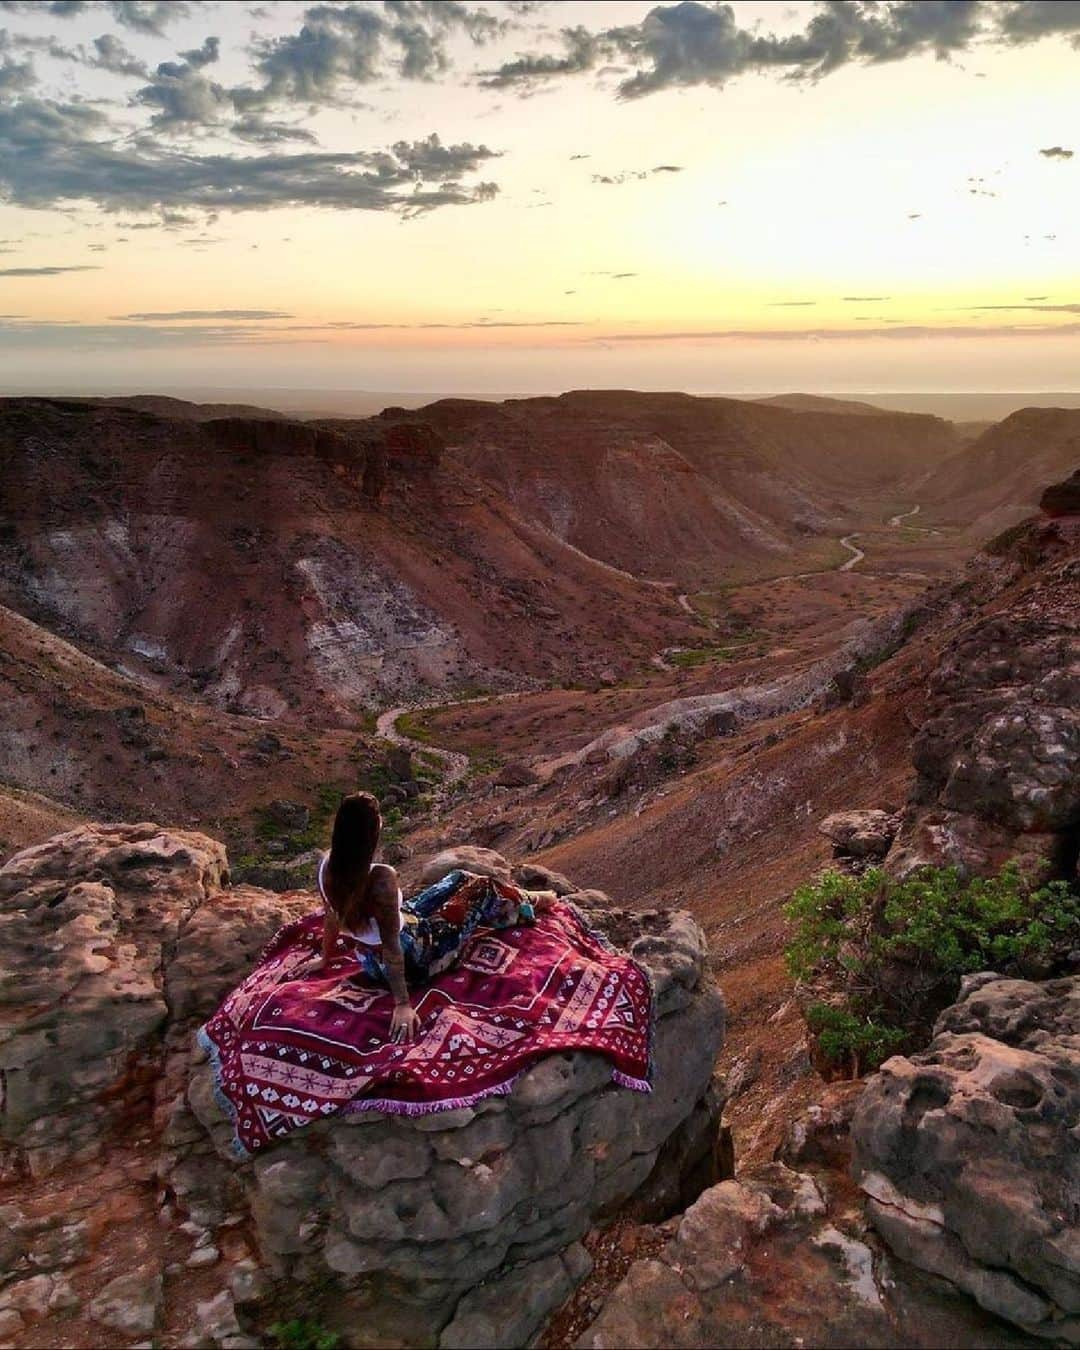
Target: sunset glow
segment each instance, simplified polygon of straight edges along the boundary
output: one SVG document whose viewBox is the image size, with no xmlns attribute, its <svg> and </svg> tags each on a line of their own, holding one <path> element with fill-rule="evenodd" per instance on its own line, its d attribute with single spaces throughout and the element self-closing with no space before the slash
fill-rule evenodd
<svg viewBox="0 0 1080 1350">
<path fill-rule="evenodd" d="M 210 383 L 512 393 L 606 384 L 722 391 L 789 388 L 1073 388 L 1080 347 L 1079 27 L 1031 32 L 1005 20 L 1024 5 L 952 5 L 971 12 L 970 32 L 879 59 L 850 44 L 834 69 L 760 62 L 725 76 L 689 63 L 656 89 L 626 97 L 634 73 L 669 69 L 633 35 L 670 12 L 780 41 L 809 33 L 823 5 L 571 3 L 474 7 L 376 4 L 335 8 L 410 25 L 425 78 L 409 78 L 401 44 L 350 50 L 351 68 L 282 73 L 308 17 L 304 5 L 70 6 L 8 4 L 0 14 L 0 335 L 5 390 L 115 383 L 118 365 L 133 387 Z M 363 166 L 391 186 L 364 201 L 288 190 L 287 175 L 321 155 L 378 154 L 410 145 L 411 163 Z M 591 33 L 600 50 L 580 72 L 515 78 L 517 58 L 565 55 L 564 29 Z M 413 154 L 432 134 L 459 162 L 444 174 Z M 87 164 L 86 145 L 115 152 L 105 166 Z M 195 184 L 211 156 L 220 186 Z M 852 20 L 874 6 L 840 5 Z"/>
</svg>

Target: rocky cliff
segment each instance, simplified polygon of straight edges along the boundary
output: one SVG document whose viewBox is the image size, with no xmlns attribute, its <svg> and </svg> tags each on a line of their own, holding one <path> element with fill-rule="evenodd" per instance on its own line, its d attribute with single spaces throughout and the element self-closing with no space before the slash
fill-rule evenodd
<svg viewBox="0 0 1080 1350">
<path fill-rule="evenodd" d="M 1011 857 L 1024 859 L 1051 876 L 1074 876 L 1080 843 L 1080 515 L 1062 512 L 1053 519 L 1036 518 L 993 543 L 945 606 L 955 628 L 928 679 L 928 697 L 912 751 L 918 776 L 909 811 L 885 865 L 900 877 L 925 864 L 953 864 L 979 874 L 994 870 Z"/>
<path fill-rule="evenodd" d="M 313 896 L 229 886 L 225 849 L 207 836 L 144 825 L 84 826 L 15 856 L 0 871 L 0 947 L 4 954 L 0 1056 L 4 1090 L 0 1122 L 0 1341 L 127 1345 L 151 1335 L 161 1345 L 257 1346 L 250 1333 L 297 1308 L 339 1331 L 344 1345 L 523 1345 L 585 1275 L 591 1263 L 579 1240 L 634 1196 L 640 1213 L 664 1217 L 717 1177 L 719 1097 L 711 1076 L 723 1033 L 723 1003 L 706 969 L 702 933 L 687 914 L 618 912 L 597 892 L 571 896 L 645 965 L 656 995 L 655 1091 L 649 1096 L 611 1088 L 607 1068 L 585 1054 L 546 1058 L 520 1078 L 509 1097 L 417 1120 L 375 1114 L 320 1124 L 250 1163 L 239 1165 L 191 1034 L 249 968 L 279 924 L 312 908 Z"/>
<path fill-rule="evenodd" d="M 662 641 L 676 641 L 695 627 L 667 590 L 640 582 L 577 550 L 444 454 L 444 438 L 429 422 L 408 413 L 353 422 L 308 423 L 235 417 L 184 421 L 126 408 L 58 400 L 0 399 L 4 521 L 0 536 L 0 601 L 114 668 L 159 689 L 249 716 L 354 724 L 372 706 L 423 692 L 481 684 L 504 688 L 601 669 L 640 666 Z"/>
</svg>

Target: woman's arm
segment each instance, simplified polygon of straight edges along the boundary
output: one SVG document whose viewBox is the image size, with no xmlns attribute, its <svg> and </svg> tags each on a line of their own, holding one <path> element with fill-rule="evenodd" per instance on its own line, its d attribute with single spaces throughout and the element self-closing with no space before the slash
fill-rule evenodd
<svg viewBox="0 0 1080 1350">
<path fill-rule="evenodd" d="M 400 913 L 398 902 L 396 874 L 391 883 L 380 887 L 375 908 L 375 916 L 381 939 L 383 962 L 395 1004 L 391 1024 L 391 1039 L 400 1042 L 413 1041 L 418 1030 L 419 1019 L 411 1004 L 405 977 L 404 957 L 400 940 Z"/>
</svg>

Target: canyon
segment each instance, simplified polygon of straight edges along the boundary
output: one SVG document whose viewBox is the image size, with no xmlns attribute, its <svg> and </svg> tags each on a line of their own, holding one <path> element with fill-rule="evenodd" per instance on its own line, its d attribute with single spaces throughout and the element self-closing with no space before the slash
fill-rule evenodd
<svg viewBox="0 0 1080 1350">
<path fill-rule="evenodd" d="M 874 857 L 896 878 L 944 865 L 982 876 L 1016 856 L 1075 887 L 1080 824 L 1080 596 L 1079 412 L 1029 408 L 971 437 L 940 418 L 842 404 L 586 391 L 496 404 L 450 399 L 361 419 L 292 420 L 256 409 L 132 401 L 0 399 L 0 936 L 4 973 L 0 1339 L 22 1349 L 47 1344 L 257 1347 L 289 1316 L 313 1316 L 348 1345 L 462 1345 L 1022 1345 L 1078 1341 L 1077 1178 L 1068 1143 L 1078 1100 L 1076 970 L 1040 980 L 972 975 L 923 1046 L 849 1082 L 823 1077 L 785 961 L 785 900 L 824 868 Z M 360 784 L 383 798 L 386 854 L 413 890 L 434 853 L 486 849 L 508 876 L 565 894 L 650 971 L 659 1007 L 657 1092 L 643 1104 L 612 1096 L 580 1054 L 542 1062 L 491 1108 L 424 1127 L 400 1118 L 321 1123 L 254 1164 L 236 1165 L 192 1035 L 281 924 L 313 908 L 312 861 L 341 792 Z M 375 1199 L 361 1178 L 383 1160 L 389 1169 Z"/>
</svg>

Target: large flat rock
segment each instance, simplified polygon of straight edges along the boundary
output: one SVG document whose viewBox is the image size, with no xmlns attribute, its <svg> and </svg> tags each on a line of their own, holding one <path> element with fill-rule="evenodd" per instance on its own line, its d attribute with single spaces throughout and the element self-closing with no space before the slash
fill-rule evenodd
<svg viewBox="0 0 1080 1350">
<path fill-rule="evenodd" d="M 874 1226 L 899 1257 L 958 1286 L 986 1309 L 1036 1335 L 1080 1345 L 1080 1051 L 1080 976 L 1038 983 L 982 975 L 968 978 L 958 1003 L 941 1014 L 932 1044 L 921 1054 L 890 1059 L 868 1085 L 853 1118 L 854 1168 Z"/>
<path fill-rule="evenodd" d="M 201 1222 L 212 1223 L 226 1203 L 241 1204 L 250 1217 L 260 1252 L 281 1287 L 304 1291 L 347 1346 L 525 1345 L 588 1268 L 575 1244 L 590 1228 L 639 1193 L 660 1206 L 679 1195 L 678 1174 L 695 1168 L 716 1143 L 720 1103 L 711 1087 L 715 1058 L 723 1039 L 724 1009 L 718 989 L 705 972 L 706 946 L 700 929 L 687 913 L 654 911 L 639 914 L 598 908 L 590 896 L 590 923 L 606 931 L 646 967 L 656 999 L 653 1092 L 645 1095 L 612 1085 L 609 1063 L 593 1053 L 548 1056 L 520 1077 L 509 1096 L 488 1099 L 477 1106 L 415 1118 L 368 1114 L 318 1122 L 248 1163 L 238 1164 L 231 1149 L 231 1128 L 214 1094 L 209 1065 L 195 1066 L 187 1093 L 192 1113 L 206 1132 L 202 1148 L 188 1138 L 173 1183 L 183 1203 Z"/>
</svg>

